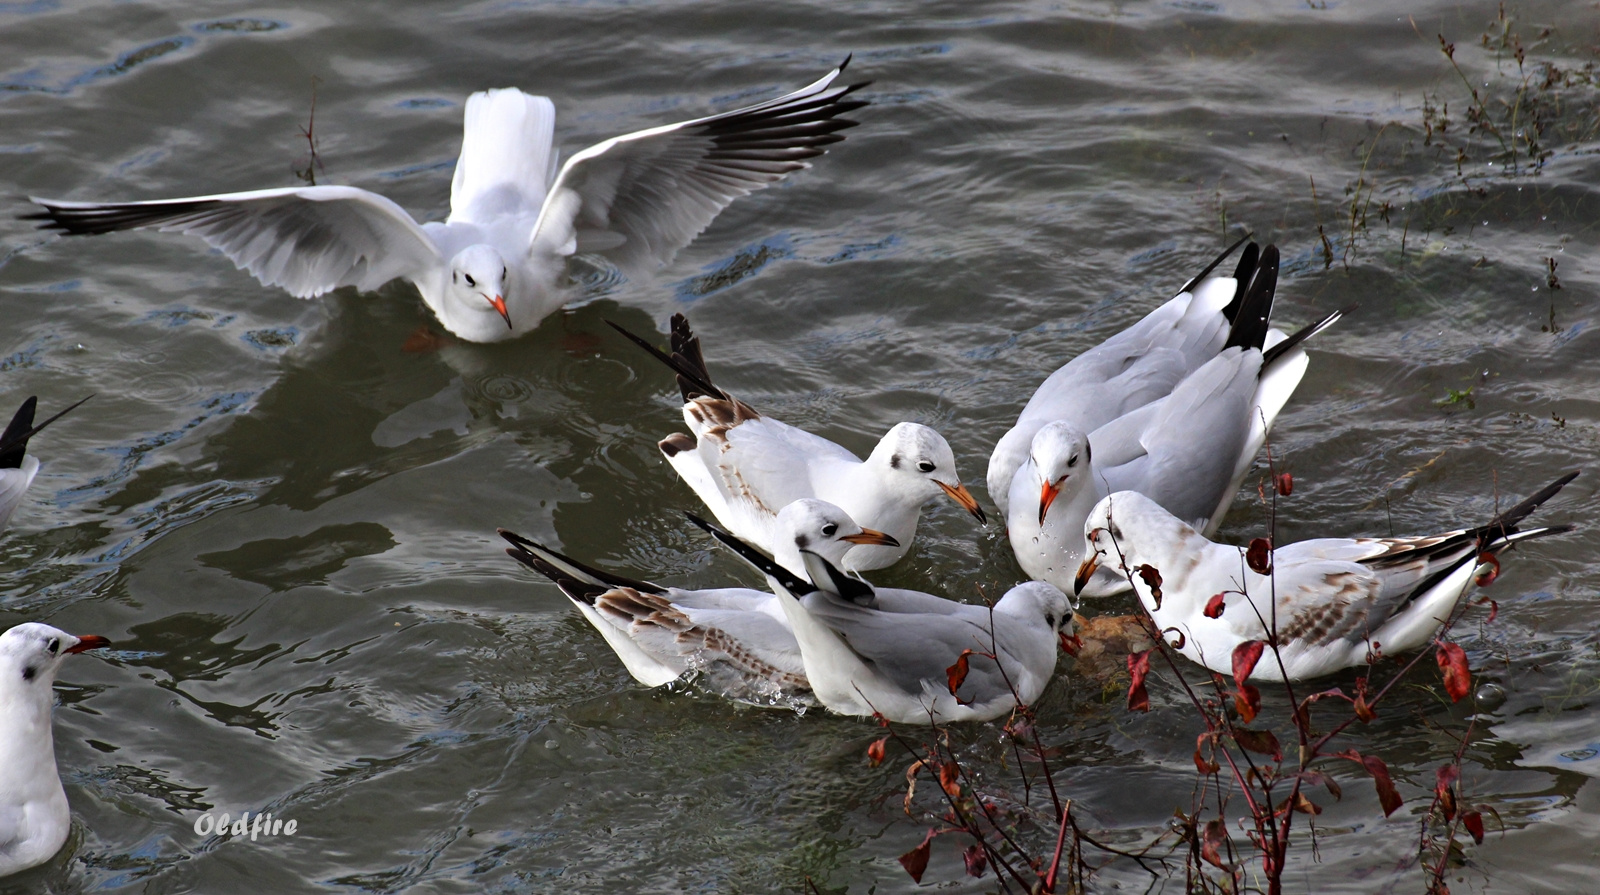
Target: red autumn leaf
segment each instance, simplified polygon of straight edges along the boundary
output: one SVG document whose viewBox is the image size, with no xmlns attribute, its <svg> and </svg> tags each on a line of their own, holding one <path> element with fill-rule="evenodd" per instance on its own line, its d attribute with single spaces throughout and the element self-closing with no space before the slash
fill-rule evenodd
<svg viewBox="0 0 1600 895">
<path fill-rule="evenodd" d="M 1154 591 L 1158 591 L 1162 584 L 1162 578 L 1159 571 L 1154 567 L 1148 564 L 1142 564 L 1135 569 L 1143 582 Z"/>
<path fill-rule="evenodd" d="M 1376 713 L 1367 702 L 1364 693 L 1359 693 L 1353 702 L 1355 715 L 1364 723 L 1369 723 L 1376 718 Z"/>
<path fill-rule="evenodd" d="M 1342 789 L 1332 777 L 1319 771 L 1313 770 L 1300 771 L 1299 777 L 1308 784 L 1315 785 L 1323 785 L 1336 800 L 1342 800 Z"/>
<path fill-rule="evenodd" d="M 1294 811 L 1315 816 L 1321 813 L 1322 809 L 1302 793 L 1296 793 L 1291 797 L 1285 799 L 1283 803 L 1278 806 L 1278 812 L 1285 813 L 1292 807 Z"/>
<path fill-rule="evenodd" d="M 1077 635 L 1059 631 L 1058 636 L 1061 649 L 1070 656 L 1077 657 L 1082 648 L 1082 639 Z"/>
<path fill-rule="evenodd" d="M 1256 538 L 1251 541 L 1246 552 L 1247 565 L 1254 571 L 1263 575 L 1269 574 L 1272 568 L 1271 558 L 1272 546 L 1270 539 L 1266 538 Z"/>
<path fill-rule="evenodd" d="M 1207 618 L 1215 619 L 1221 616 L 1226 607 L 1224 599 L 1224 593 L 1217 593 L 1210 598 L 1206 604 L 1203 613 Z"/>
<path fill-rule="evenodd" d="M 1149 700 L 1145 685 L 1145 679 L 1150 669 L 1150 650 L 1130 654 L 1127 658 L 1127 665 L 1131 676 L 1127 700 L 1128 711 L 1149 712 Z"/>
<path fill-rule="evenodd" d="M 1484 597 L 1476 601 L 1480 605 L 1487 603 L 1491 609 L 1485 623 L 1493 623 L 1497 616 L 1498 612 L 1498 602 L 1487 597 Z"/>
<path fill-rule="evenodd" d="M 1211 774 L 1220 771 L 1220 766 L 1216 761 L 1206 758 L 1202 755 L 1201 749 L 1198 744 L 1193 755 L 1193 759 L 1198 771 L 1202 774 Z"/>
<path fill-rule="evenodd" d="M 1468 694 L 1471 684 L 1471 677 L 1464 651 L 1459 645 L 1441 640 L 1436 648 L 1436 659 L 1441 671 L 1446 690 L 1453 702 L 1458 702 Z"/>
<path fill-rule="evenodd" d="M 1438 768 L 1436 772 L 1436 784 L 1435 791 L 1439 801 L 1443 815 L 1446 821 L 1453 819 L 1456 813 L 1456 801 L 1455 786 L 1459 779 L 1460 769 L 1458 765 L 1450 764 Z"/>
<path fill-rule="evenodd" d="M 969 674 L 969 657 L 974 650 L 964 649 L 954 664 L 946 669 L 948 687 L 950 694 L 957 697 L 957 703 L 961 704 L 957 691 Z"/>
<path fill-rule="evenodd" d="M 1213 818 L 1206 823 L 1200 849 L 1202 859 L 1223 870 L 1231 870 L 1224 860 L 1223 855 L 1229 841 L 1225 822 L 1220 818 Z"/>
<path fill-rule="evenodd" d="M 1500 561 L 1491 553 L 1483 552 L 1478 555 L 1478 567 L 1475 573 L 1475 583 L 1480 587 L 1486 587 L 1493 583 L 1499 576 L 1501 568 Z"/>
<path fill-rule="evenodd" d="M 883 737 L 870 744 L 867 750 L 867 755 L 873 767 L 879 766 L 885 758 L 888 737 Z"/>
<path fill-rule="evenodd" d="M 986 871 L 987 863 L 987 854 L 980 844 L 974 843 L 964 850 L 963 857 L 967 874 L 973 877 L 982 877 Z"/>
<path fill-rule="evenodd" d="M 1263 653 L 1265 644 L 1261 641 L 1252 640 L 1241 643 L 1234 648 L 1232 655 L 1232 665 L 1233 675 L 1236 683 L 1242 685 L 1246 682 Z"/>
<path fill-rule="evenodd" d="M 1462 823 L 1477 844 L 1481 844 L 1484 837 L 1484 824 L 1481 814 L 1476 810 L 1465 812 L 1461 815 Z"/>
<path fill-rule="evenodd" d="M 933 830 L 929 830 L 924 839 L 917 847 L 899 857 L 899 861 L 915 883 L 919 883 L 928 865 L 931 849 L 931 842 L 936 834 Z"/>
<path fill-rule="evenodd" d="M 953 798 L 958 797 L 961 791 L 959 766 L 954 762 L 945 762 L 940 766 L 939 773 L 940 783 L 946 794 Z"/>
<path fill-rule="evenodd" d="M 1278 474 L 1275 478 L 1275 486 L 1277 491 L 1280 496 L 1287 497 L 1292 494 L 1293 486 L 1293 479 L 1292 474 L 1288 472 Z"/>
<path fill-rule="evenodd" d="M 1401 806 L 1402 801 L 1393 783 L 1386 765 L 1383 760 L 1375 756 L 1364 756 L 1352 749 L 1335 753 L 1334 757 L 1345 758 L 1361 764 L 1373 778 L 1382 809 L 1386 818 Z"/>
<path fill-rule="evenodd" d="M 1260 754 L 1272 756 L 1274 761 L 1282 760 L 1281 746 L 1272 731 L 1263 731 L 1246 728 L 1234 728 L 1233 733 L 1234 739 L 1242 749 Z"/>
<path fill-rule="evenodd" d="M 1260 691 L 1254 685 L 1242 684 L 1234 696 L 1236 710 L 1244 723 L 1251 723 L 1258 713 L 1260 706 Z"/>
</svg>

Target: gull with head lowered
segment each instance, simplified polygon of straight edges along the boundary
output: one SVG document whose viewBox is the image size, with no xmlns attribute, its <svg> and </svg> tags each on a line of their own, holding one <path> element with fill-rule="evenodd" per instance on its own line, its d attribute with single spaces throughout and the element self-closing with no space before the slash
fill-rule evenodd
<svg viewBox="0 0 1600 895">
<path fill-rule="evenodd" d="M 1269 647 L 1248 676 L 1257 680 L 1302 680 L 1369 663 L 1376 655 L 1391 655 L 1419 648 L 1432 640 L 1472 585 L 1482 564 L 1498 565 L 1492 554 L 1527 540 L 1572 530 L 1569 525 L 1521 529 L 1519 523 L 1579 474 L 1571 472 L 1479 527 L 1419 538 L 1318 538 L 1278 547 L 1251 561 L 1245 549 L 1211 542 L 1201 532 L 1139 492 L 1116 492 L 1098 502 L 1084 523 L 1085 556 L 1076 580 L 1086 582 L 1100 566 L 1128 579 L 1158 628 L 1175 630 L 1181 637 L 1180 653 L 1214 671 L 1231 674 L 1234 649 L 1245 642 L 1276 640 L 1281 666 Z M 1147 580 L 1138 570 L 1149 565 L 1161 578 Z"/>
<path fill-rule="evenodd" d="M 84 235 L 150 228 L 199 236 L 263 283 L 307 299 L 347 285 L 369 292 L 398 277 L 413 282 L 444 328 L 468 342 L 495 342 L 523 335 L 572 297 L 564 282 L 567 259 L 578 253 L 601 254 L 628 272 L 664 263 L 696 236 L 733 200 L 799 171 L 856 123 L 836 116 L 867 104 L 850 95 L 864 84 L 833 86 L 847 62 L 803 89 L 745 108 L 614 137 L 576 153 L 559 170 L 553 145 L 554 107 L 549 99 L 510 88 L 475 93 L 467 100 L 462 148 L 453 176 L 450 214 L 445 221 L 420 225 L 394 202 L 376 193 L 348 186 L 304 186 L 152 201 L 103 203 L 32 198 L 44 211 L 29 216 L 65 233 Z"/>
</svg>

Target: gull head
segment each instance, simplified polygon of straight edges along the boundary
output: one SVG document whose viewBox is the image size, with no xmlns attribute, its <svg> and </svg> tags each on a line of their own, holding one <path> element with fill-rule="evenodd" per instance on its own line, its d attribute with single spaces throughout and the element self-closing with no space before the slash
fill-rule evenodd
<svg viewBox="0 0 1600 895">
<path fill-rule="evenodd" d="M 1159 551 L 1163 528 L 1171 529 L 1173 545 L 1180 547 L 1184 532 L 1194 534 L 1193 529 L 1173 516 L 1152 499 L 1135 491 L 1120 491 L 1103 498 L 1093 507 L 1084 523 L 1084 559 L 1077 572 L 1075 586 L 1079 594 L 1098 568 L 1103 566 L 1121 574 L 1146 562 L 1154 563 L 1158 569 L 1164 560 Z"/>
<path fill-rule="evenodd" d="M 954 500 L 981 522 L 986 523 L 986 516 L 976 500 L 961 482 L 956 470 L 953 452 L 945 438 L 933 429 L 916 423 L 902 422 L 893 427 L 881 440 L 870 459 L 888 466 L 887 475 L 902 487 L 927 498 L 942 493 Z"/>
<path fill-rule="evenodd" d="M 844 567 L 844 556 L 854 545 L 900 546 L 900 542 L 888 534 L 860 526 L 845 511 L 833 504 L 819 499 L 805 498 L 787 504 L 777 515 L 777 524 L 780 537 L 793 543 L 797 551 L 810 551 L 826 559 L 835 566 Z"/>
<path fill-rule="evenodd" d="M 1063 421 L 1055 421 L 1041 428 L 1032 439 L 1029 456 L 1036 468 L 1040 490 L 1038 521 L 1042 528 L 1050 506 L 1065 489 L 1074 493 L 1089 482 L 1091 452 L 1087 436 L 1074 426 Z"/>
<path fill-rule="evenodd" d="M 514 328 L 507 309 L 505 298 L 508 290 L 509 266 L 499 252 L 489 245 L 480 244 L 467 247 L 450 260 L 450 280 L 447 286 L 448 300 L 460 310 L 482 314 L 498 314 L 509 329 Z"/>
<path fill-rule="evenodd" d="M 995 612 L 1003 612 L 1031 624 L 1043 625 L 1052 634 L 1058 634 L 1070 623 L 1075 608 L 1072 600 L 1062 591 L 1049 583 L 1035 580 L 1018 584 L 1007 592 L 995 605 Z"/>
<path fill-rule="evenodd" d="M 75 636 L 46 624 L 29 622 L 15 626 L 0 635 L 0 705 L 19 694 L 47 708 L 51 702 L 51 689 L 61 662 L 66 655 L 110 645 L 105 638 L 94 635 Z"/>
</svg>

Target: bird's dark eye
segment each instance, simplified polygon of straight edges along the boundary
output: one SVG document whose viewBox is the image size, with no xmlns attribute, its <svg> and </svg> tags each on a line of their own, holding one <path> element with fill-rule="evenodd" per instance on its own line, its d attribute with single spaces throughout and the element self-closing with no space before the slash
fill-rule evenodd
<svg viewBox="0 0 1600 895">
<path fill-rule="evenodd" d="M 502 272 L 502 280 L 506 279 L 508 275 L 508 268 L 503 267 Z"/>
<path fill-rule="evenodd" d="M 1074 454 L 1069 459 L 1067 463 L 1068 467 L 1073 467 L 1077 464 L 1078 460 L 1078 455 Z"/>
<path fill-rule="evenodd" d="M 937 466 L 931 461 L 927 460 L 923 460 L 918 463 L 917 468 L 924 473 L 929 473 L 935 470 Z"/>
<path fill-rule="evenodd" d="M 459 283 L 459 271 L 452 271 L 452 283 Z"/>
<path fill-rule="evenodd" d="M 1047 613 L 1046 619 L 1047 621 L 1047 626 L 1051 628 L 1055 628 L 1056 623 L 1055 619 L 1055 615 L 1051 613 Z"/>
<path fill-rule="evenodd" d="M 836 523 L 829 522 L 823 526 L 822 531 L 823 534 L 828 537 L 832 537 L 837 533 L 838 527 Z"/>
<path fill-rule="evenodd" d="M 475 287 L 476 283 L 473 277 L 469 274 L 463 274 L 466 284 L 470 287 Z"/>
<path fill-rule="evenodd" d="M 59 639 L 53 638 L 47 642 L 47 651 L 52 654 L 56 654 L 59 648 Z"/>
</svg>

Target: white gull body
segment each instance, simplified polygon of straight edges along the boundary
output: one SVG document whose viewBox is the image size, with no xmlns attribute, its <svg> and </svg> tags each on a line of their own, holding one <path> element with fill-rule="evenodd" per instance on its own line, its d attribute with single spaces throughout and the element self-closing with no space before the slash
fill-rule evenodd
<svg viewBox="0 0 1600 895">
<path fill-rule="evenodd" d="M 553 140 L 555 112 L 550 99 L 511 88 L 474 93 L 466 103 L 462 148 L 452 180 L 451 213 L 444 222 L 419 224 L 393 201 L 370 191 L 346 186 L 307 186 L 138 202 L 102 203 L 33 198 L 44 226 L 80 236 L 144 227 L 199 236 L 263 283 L 307 299 L 346 285 L 368 292 L 397 277 L 411 281 L 440 322 L 454 335 L 472 342 L 496 342 L 525 334 L 572 297 L 566 286 L 566 261 L 579 252 L 604 255 L 626 272 L 664 263 L 705 228 L 731 201 L 804 168 L 854 122 L 835 116 L 866 104 L 847 97 L 861 85 L 832 86 L 844 65 L 796 92 L 746 108 L 615 137 L 578 152 L 558 169 Z"/>
<path fill-rule="evenodd" d="M 1084 579 L 1095 565 L 1121 573 L 1149 564 L 1161 574 L 1159 602 L 1138 572 L 1129 574 L 1139 598 L 1159 629 L 1174 629 L 1183 636 L 1180 653 L 1218 673 L 1231 674 L 1233 649 L 1249 640 L 1265 641 L 1275 625 L 1283 666 L 1267 649 L 1249 677 L 1255 680 L 1308 679 L 1366 663 L 1373 654 L 1396 654 L 1428 644 L 1472 585 L 1481 553 L 1500 550 L 1521 541 L 1570 530 L 1569 525 L 1518 530 L 1517 524 L 1578 474 L 1574 471 L 1481 527 L 1413 538 L 1319 538 L 1282 546 L 1270 552 L 1270 576 L 1250 569 L 1243 548 L 1215 543 L 1141 493 L 1117 491 L 1098 502 L 1084 523 L 1085 559 Z M 1206 608 L 1216 594 L 1223 595 L 1223 607 L 1216 618 L 1206 616 Z"/>
<path fill-rule="evenodd" d="M 662 686 L 692 671 L 702 672 L 706 686 L 729 698 L 760 704 L 782 704 L 808 700 L 809 692 L 797 642 L 773 594 L 742 587 L 692 590 L 627 579 L 597 570 L 520 536 L 504 531 L 500 532 L 513 546 L 506 553 L 554 581 L 612 648 L 636 680 L 648 687 Z M 819 500 L 796 501 L 781 512 L 778 520 L 790 553 L 811 549 L 837 560 L 855 544 L 886 543 L 893 541 L 879 532 L 863 529 L 838 508 Z"/>
<path fill-rule="evenodd" d="M 670 355 L 617 325 L 612 326 L 675 370 L 684 400 L 683 413 L 692 435 L 677 433 L 658 443 L 664 457 L 725 527 L 778 559 L 791 572 L 800 573 L 797 555 L 783 548 L 778 511 L 797 499 L 816 498 L 838 506 L 861 525 L 885 532 L 897 542 L 895 546 L 863 544 L 850 549 L 840 566 L 854 572 L 888 567 L 904 556 L 914 538 L 924 504 L 947 495 L 983 523 L 987 517 L 959 478 L 950 444 L 934 429 L 912 422 L 899 422 L 886 433 L 865 460 L 834 442 L 762 414 L 711 383 L 699 341 L 681 313 L 672 318 Z"/>
<path fill-rule="evenodd" d="M 42 623 L 23 623 L 0 634 L 0 878 L 45 863 L 62 848 L 70 829 L 70 811 L 55 761 L 51 715 L 54 699 L 52 686 L 64 656 L 107 645 L 105 639 L 97 636 L 77 637 Z"/>
<path fill-rule="evenodd" d="M 1064 367 L 1058 376 L 1086 357 L 1145 373 L 1102 381 L 1088 374 L 1057 380 L 1047 404 L 1063 417 L 1038 424 L 1038 415 L 1009 432 L 990 460 L 991 487 L 1011 469 L 1006 494 L 1008 536 L 1019 563 L 1030 576 L 1070 588 L 1081 560 L 1082 522 L 1099 499 L 1116 490 L 1138 490 L 1209 535 L 1219 526 L 1272 425 L 1304 375 L 1309 361 L 1300 344 L 1340 318 L 1339 311 L 1286 338 L 1266 326 L 1277 284 L 1278 251 L 1271 245 L 1259 254 L 1251 244 L 1236 278 L 1214 278 L 1172 300 L 1189 299 L 1181 317 L 1150 326 L 1161 310 Z M 1125 579 L 1104 573 L 1081 588 L 1084 596 L 1102 596 L 1127 590 Z M 1026 453 L 1015 467 L 1010 466 L 1014 434 L 1031 430 Z M 1141 327 L 1146 331 L 1138 340 L 1124 338 Z M 1081 427 L 1083 418 L 1099 424 L 1090 431 Z M 1122 411 L 1108 419 L 1105 404 Z M 1191 369 L 1188 364 L 1205 353 L 1210 355 Z"/>
</svg>

